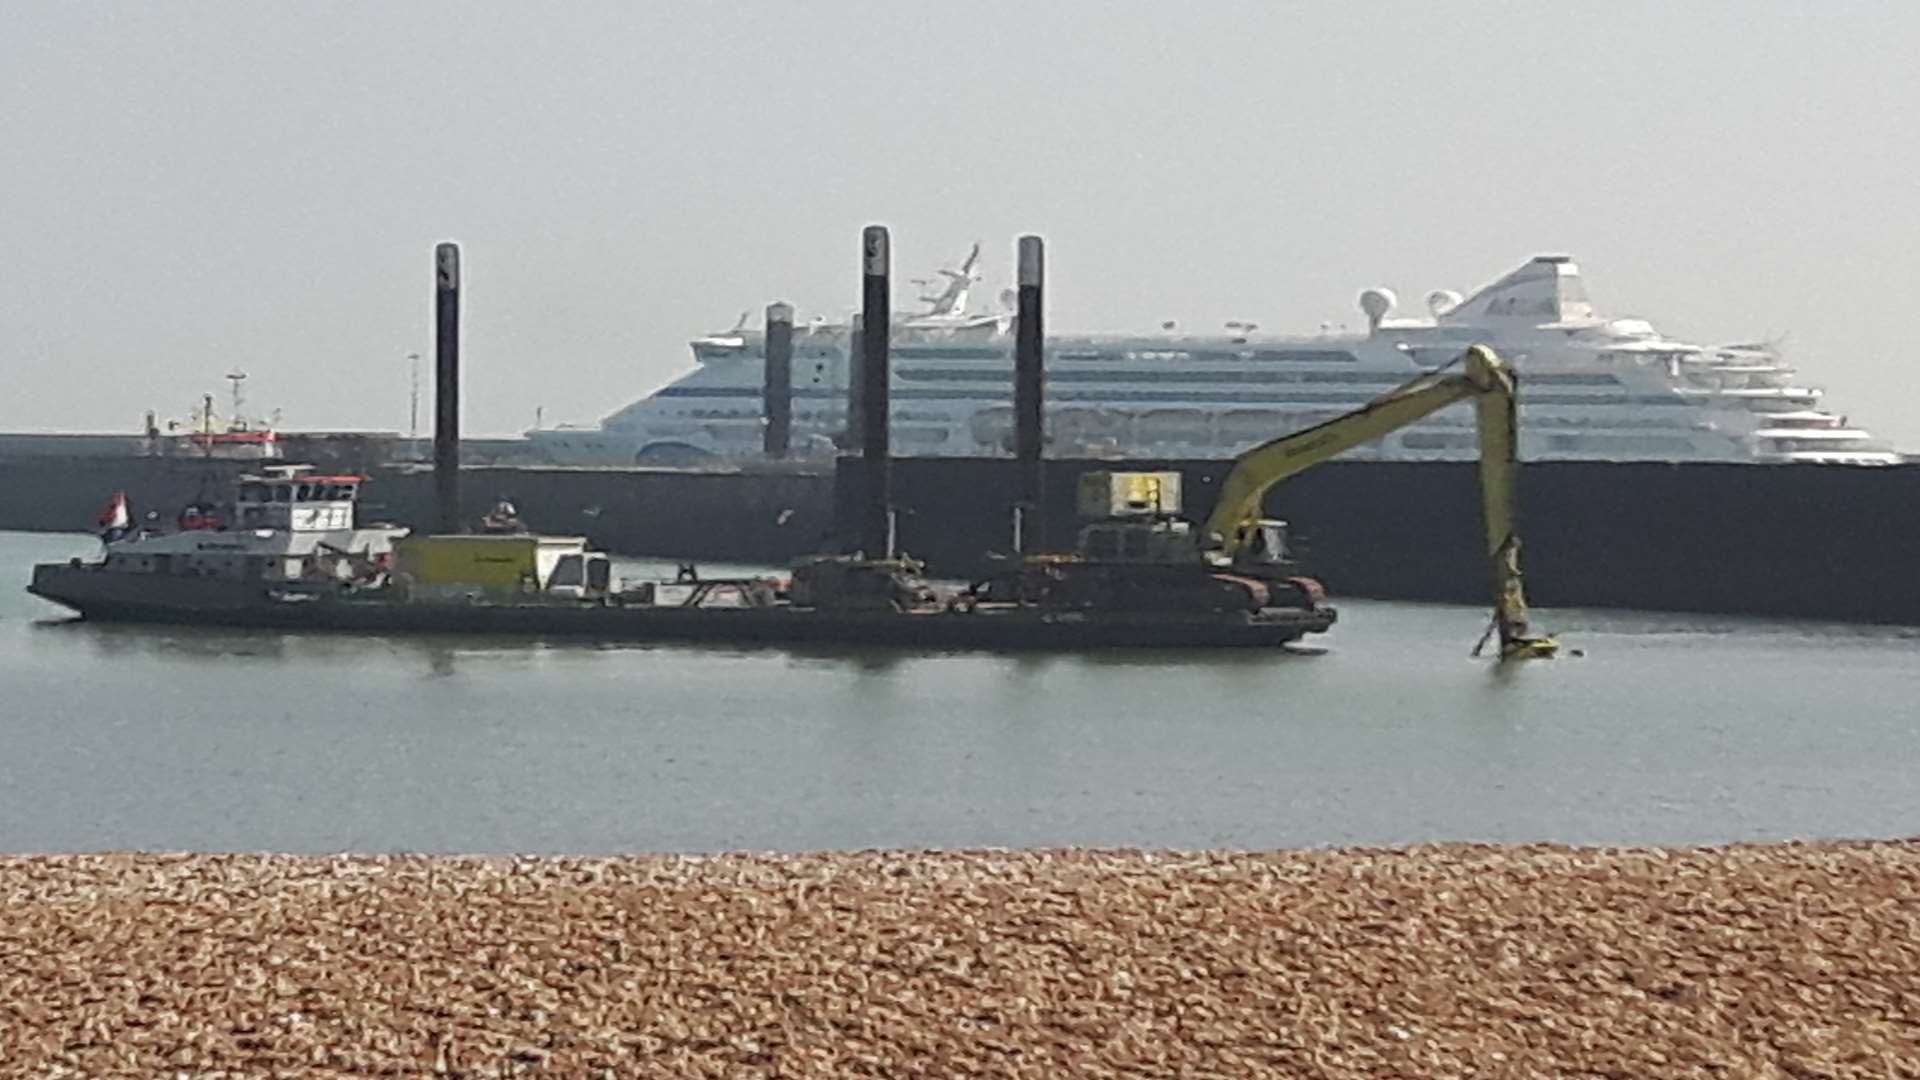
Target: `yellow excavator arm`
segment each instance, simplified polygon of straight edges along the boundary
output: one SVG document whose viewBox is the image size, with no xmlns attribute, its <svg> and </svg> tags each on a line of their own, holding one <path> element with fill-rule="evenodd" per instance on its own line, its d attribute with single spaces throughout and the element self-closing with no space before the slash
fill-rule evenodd
<svg viewBox="0 0 1920 1080">
<path fill-rule="evenodd" d="M 1517 470 L 1516 382 L 1513 372 L 1488 348 L 1476 345 L 1466 349 L 1459 372 L 1436 371 L 1422 374 L 1384 394 L 1354 412 L 1262 444 L 1239 456 L 1223 483 L 1216 506 L 1204 526 L 1204 535 L 1218 538 L 1219 550 L 1229 558 L 1239 555 L 1258 526 L 1264 495 L 1275 485 L 1341 453 L 1416 422 L 1443 407 L 1471 396 L 1475 402 L 1480 449 L 1480 485 L 1493 592 L 1494 620 L 1503 659 L 1553 656 L 1558 646 L 1551 638 L 1530 635 L 1518 561 L 1519 540 L 1515 532 L 1515 477 Z"/>
</svg>

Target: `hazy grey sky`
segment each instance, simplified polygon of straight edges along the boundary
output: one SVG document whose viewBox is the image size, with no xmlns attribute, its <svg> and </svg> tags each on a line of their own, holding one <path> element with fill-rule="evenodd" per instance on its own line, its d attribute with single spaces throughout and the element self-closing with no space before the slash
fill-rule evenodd
<svg viewBox="0 0 1920 1080">
<path fill-rule="evenodd" d="M 1920 447 L 1906 324 L 1916 281 L 1920 5 L 1086 2 L 711 4 L 466 3 L 77 5 L 10 1 L 0 14 L 0 366 L 0 429 L 135 430 L 145 409 L 180 417 L 236 363 L 250 373 L 251 401 L 297 427 L 405 428 L 408 351 L 430 352 L 432 245 L 456 238 L 467 260 L 468 430 L 509 433 L 546 419 L 592 422 L 689 365 L 686 340 L 777 298 L 835 316 L 856 303 L 860 226 L 891 224 L 899 278 L 948 263 L 982 240 L 988 301 L 1006 282 L 1017 232 L 1048 237 L 1052 327 L 1114 329 L 1251 318 L 1276 331 L 1355 321 L 1354 295 L 1369 284 L 1394 286 L 1410 307 L 1431 287 L 1473 288 L 1539 251 L 1573 252 L 1602 310 L 1648 317 L 1672 333 L 1719 339 L 1786 333 L 1789 355 L 1840 411 L 1909 447 Z"/>
</svg>

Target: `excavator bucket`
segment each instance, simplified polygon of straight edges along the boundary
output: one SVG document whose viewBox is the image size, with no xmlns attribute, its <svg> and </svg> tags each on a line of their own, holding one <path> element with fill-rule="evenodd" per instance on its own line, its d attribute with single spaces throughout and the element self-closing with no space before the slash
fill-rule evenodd
<svg viewBox="0 0 1920 1080">
<path fill-rule="evenodd" d="M 1558 654 L 1559 643 L 1551 637 L 1533 635 L 1526 617 L 1526 606 L 1518 562 L 1519 540 L 1510 536 L 1494 560 L 1498 577 L 1494 620 L 1498 631 L 1501 660 L 1552 658 Z"/>
</svg>

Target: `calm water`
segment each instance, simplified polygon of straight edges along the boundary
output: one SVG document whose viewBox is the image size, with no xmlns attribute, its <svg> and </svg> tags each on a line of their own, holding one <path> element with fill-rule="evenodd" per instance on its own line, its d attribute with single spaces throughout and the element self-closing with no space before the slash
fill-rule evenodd
<svg viewBox="0 0 1920 1080">
<path fill-rule="evenodd" d="M 1684 617 L 1548 611 L 1539 621 L 1588 655 L 1506 672 L 1466 658 L 1484 620 L 1477 609 L 1349 602 L 1322 652 L 1297 655 L 1120 655 L 1038 658 L 741 651 L 247 633 L 76 624 L 22 591 L 31 562 L 92 552 L 88 537 L 0 535 L 0 850 L 187 849 L 514 851 L 616 851 L 1078 844 L 1266 847 L 1469 839 L 1627 843 L 1920 834 L 1920 632 Z"/>
</svg>

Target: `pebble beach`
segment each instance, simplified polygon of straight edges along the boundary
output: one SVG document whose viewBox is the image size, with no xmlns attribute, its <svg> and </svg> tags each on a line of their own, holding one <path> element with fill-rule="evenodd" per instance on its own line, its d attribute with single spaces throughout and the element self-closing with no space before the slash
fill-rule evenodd
<svg viewBox="0 0 1920 1080">
<path fill-rule="evenodd" d="M 1920 1073 L 1920 841 L 1675 849 L 1443 846 L 1257 853 L 1066 850 L 552 858 L 105 854 L 0 857 L 0 1073 L 9 1076 L 1091 1076 L 1289 1076 L 1889 1077 Z"/>
</svg>

